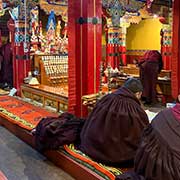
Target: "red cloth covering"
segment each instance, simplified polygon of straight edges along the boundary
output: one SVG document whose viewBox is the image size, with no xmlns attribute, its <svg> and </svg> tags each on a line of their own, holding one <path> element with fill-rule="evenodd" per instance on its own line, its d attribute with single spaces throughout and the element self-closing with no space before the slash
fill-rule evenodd
<svg viewBox="0 0 180 180">
<path fill-rule="evenodd" d="M 14 97 L 8 96 L 0 96 L 0 116 L 4 118 L 12 123 L 16 124 L 21 127 L 27 130 L 31 130 L 36 127 L 36 126 L 40 121 L 42 118 L 50 116 L 56 117 L 59 115 L 54 113 L 53 113 L 46 110 L 40 107 L 35 106 L 31 104 L 25 102 Z"/>
</svg>

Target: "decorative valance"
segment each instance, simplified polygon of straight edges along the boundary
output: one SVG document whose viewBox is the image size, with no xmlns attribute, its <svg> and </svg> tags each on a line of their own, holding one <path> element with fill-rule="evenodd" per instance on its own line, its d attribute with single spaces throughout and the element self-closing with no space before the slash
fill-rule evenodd
<svg viewBox="0 0 180 180">
<path fill-rule="evenodd" d="M 42 9 L 48 14 L 50 14 L 51 11 L 55 11 L 54 12 L 57 16 L 60 15 L 62 16 L 63 21 L 67 22 L 68 12 L 68 0 L 60 0 L 56 1 L 52 0 L 39 0 L 39 2 L 41 9 Z"/>
<path fill-rule="evenodd" d="M 102 5 L 106 12 L 111 18 L 112 22 L 112 25 L 115 27 L 119 27 L 120 21 L 121 18 L 127 13 L 131 13 L 136 16 L 139 16 L 139 14 L 138 12 L 141 8 L 145 6 L 146 0 L 103 0 L 102 3 Z"/>
</svg>

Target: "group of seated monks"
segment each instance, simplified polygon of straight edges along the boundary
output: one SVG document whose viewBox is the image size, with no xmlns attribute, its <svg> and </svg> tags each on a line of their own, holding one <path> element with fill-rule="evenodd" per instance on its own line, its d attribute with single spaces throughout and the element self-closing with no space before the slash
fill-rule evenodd
<svg viewBox="0 0 180 180">
<path fill-rule="evenodd" d="M 98 102 L 86 120 L 78 118 L 71 114 L 65 113 L 56 118 L 45 118 L 37 125 L 35 133 L 34 132 L 37 148 L 42 151 L 49 149 L 58 149 L 59 146 L 66 144 L 74 143 L 75 147 L 90 157 L 95 161 L 108 165 L 118 167 L 133 167 L 133 170 L 116 177 L 117 180 L 180 180 L 180 106 L 180 96 L 178 96 L 176 105 L 172 108 L 163 110 L 149 123 L 147 115 L 141 106 L 140 99 L 143 91 L 143 87 L 140 81 L 131 77 L 116 91 L 110 94 L 103 96 Z"/>
</svg>

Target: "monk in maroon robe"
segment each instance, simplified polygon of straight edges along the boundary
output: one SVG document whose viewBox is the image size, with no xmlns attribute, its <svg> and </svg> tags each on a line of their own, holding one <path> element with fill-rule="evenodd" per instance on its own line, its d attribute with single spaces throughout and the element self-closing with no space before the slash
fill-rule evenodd
<svg viewBox="0 0 180 180">
<path fill-rule="evenodd" d="M 143 130 L 148 124 L 148 119 L 146 114 L 142 108 L 139 99 L 142 93 L 142 85 L 140 81 L 133 78 L 127 80 L 124 85 L 115 92 L 111 94 L 105 96 L 101 99 L 97 103 L 95 107 L 85 122 L 81 132 L 80 137 L 81 142 L 79 148 L 83 152 L 98 162 L 100 162 L 109 165 L 120 166 L 125 164 L 131 164 L 128 162 L 133 162 L 134 157 L 140 141 L 141 134 Z"/>
<path fill-rule="evenodd" d="M 143 133 L 143 136 L 135 158 L 135 173 L 128 173 L 121 175 L 116 178 L 118 180 L 137 180 L 141 179 L 148 180 L 180 180 L 180 103 L 178 102 L 175 107 L 163 110 L 154 118 L 152 122 Z M 180 94 L 178 98 L 180 102 Z"/>
<path fill-rule="evenodd" d="M 0 72 L 2 67 L 3 58 L 2 54 L 0 54 Z"/>
<path fill-rule="evenodd" d="M 1 63 L 0 78 L 0 83 L 4 85 L 4 84 L 8 84 L 6 85 L 12 87 L 13 85 L 13 70 L 12 57 L 12 53 L 11 44 L 12 43 L 8 42 L 0 48 L 1 59 Z"/>
<path fill-rule="evenodd" d="M 158 74 L 159 74 L 163 66 L 162 57 L 160 53 L 156 50 L 150 50 L 152 51 L 147 51 L 144 56 L 142 60 L 139 64 L 140 70 L 140 79 L 143 85 L 143 92 L 142 97 L 146 104 L 150 104 L 156 102 L 156 86 L 158 78 Z"/>
</svg>

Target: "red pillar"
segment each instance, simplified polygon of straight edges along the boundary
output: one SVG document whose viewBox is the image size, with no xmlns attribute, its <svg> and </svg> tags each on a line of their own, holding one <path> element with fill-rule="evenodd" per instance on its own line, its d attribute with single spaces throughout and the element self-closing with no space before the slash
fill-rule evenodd
<svg viewBox="0 0 180 180">
<path fill-rule="evenodd" d="M 20 95 L 20 87 L 23 82 L 24 78 L 27 77 L 28 73 L 29 70 L 30 72 L 30 62 L 29 47 L 27 52 L 24 51 L 25 31 L 25 25 L 24 21 L 17 20 L 19 21 L 15 21 L 15 35 L 14 40 L 13 57 L 13 70 L 14 86 L 17 90 L 17 94 Z"/>
<path fill-rule="evenodd" d="M 101 19 L 102 7 L 101 0 L 86 0 L 88 1 L 80 0 L 74 1 L 68 1 L 68 34 L 69 40 L 68 44 L 69 52 L 68 57 L 69 55 L 69 106 L 69 112 L 73 113 L 79 116 L 85 115 L 83 106 L 81 98 L 84 95 L 90 94 L 98 92 L 99 84 L 99 73 L 101 57 L 101 47 L 102 25 Z"/>
<path fill-rule="evenodd" d="M 120 32 L 120 28 L 118 27 L 113 27 L 112 24 L 108 24 L 107 41 L 106 50 L 107 64 L 109 64 L 113 69 L 118 68 L 119 68 L 119 64 L 120 54 L 121 53 L 120 50 L 120 40 L 119 36 Z"/>
<path fill-rule="evenodd" d="M 164 66 L 163 64 L 163 69 L 167 70 L 171 70 L 171 66 L 172 60 L 171 58 L 172 54 L 171 56 L 172 49 L 171 51 L 172 46 L 171 41 L 172 31 L 170 27 L 166 28 L 168 27 L 164 28 L 160 31 L 162 31 L 161 34 L 161 52 L 163 60 Z"/>
<path fill-rule="evenodd" d="M 180 92 L 180 58 L 180 2 L 179 0 L 175 0 L 173 6 L 173 33 L 172 50 L 172 76 L 171 80 L 172 84 L 171 83 L 172 91 L 172 95 L 175 99 Z"/>
</svg>

